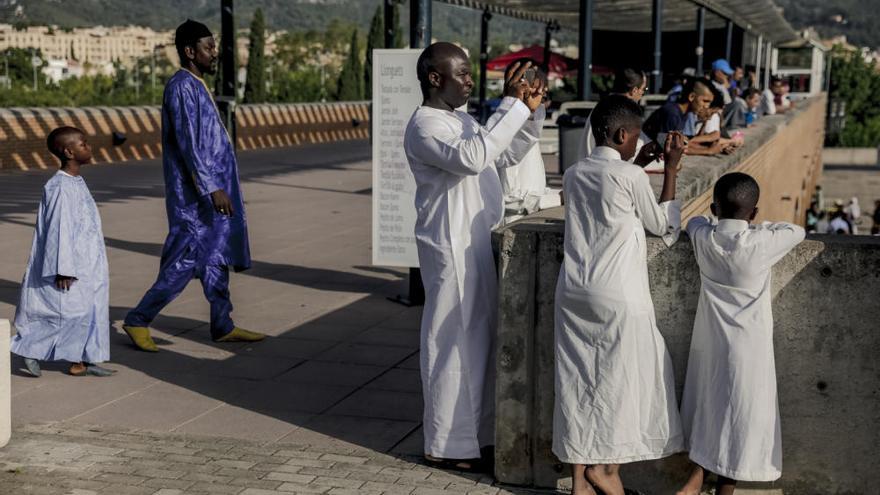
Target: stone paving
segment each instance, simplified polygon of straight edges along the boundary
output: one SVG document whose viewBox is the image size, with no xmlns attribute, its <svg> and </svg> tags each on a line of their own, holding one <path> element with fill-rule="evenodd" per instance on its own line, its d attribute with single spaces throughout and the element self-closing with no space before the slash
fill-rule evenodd
<svg viewBox="0 0 880 495">
<path fill-rule="evenodd" d="M 493 486 L 491 478 L 485 475 L 438 471 L 417 464 L 415 456 L 385 454 L 359 446 L 276 442 L 269 444 L 249 441 L 67 424 L 32 424 L 17 429 L 14 442 L 0 452 L 0 494 L 67 495 L 123 494 L 139 495 L 216 494 L 259 495 L 280 494 L 381 495 L 411 494 L 416 495 L 471 494 L 480 495 L 541 493 L 534 491 Z"/>
<path fill-rule="evenodd" d="M 154 280 L 166 231 L 162 169 L 158 160 L 93 166 L 83 172 L 101 211 L 111 271 L 111 367 L 120 372 L 109 379 L 74 378 L 62 373 L 63 366 L 44 366 L 44 376 L 37 380 L 21 373 L 21 362 L 13 358 L 12 397 L 14 434 L 10 445 L 0 451 L 0 493 L 92 494 L 171 493 L 498 493 L 488 479 L 430 470 L 413 463 L 421 452 L 421 400 L 418 353 L 420 308 L 408 308 L 387 300 L 406 290 L 405 271 L 370 265 L 371 170 L 368 145 L 362 141 L 241 153 L 241 173 L 250 229 L 253 269 L 232 276 L 231 289 L 236 324 L 270 334 L 269 340 L 254 344 L 215 344 L 208 338 L 208 307 L 196 281 L 152 324 L 161 353 L 149 354 L 135 350 L 119 327 L 122 318 Z M 0 316 L 11 320 L 33 233 L 33 223 L 42 185 L 54 170 L 5 174 L 0 181 Z"/>
</svg>

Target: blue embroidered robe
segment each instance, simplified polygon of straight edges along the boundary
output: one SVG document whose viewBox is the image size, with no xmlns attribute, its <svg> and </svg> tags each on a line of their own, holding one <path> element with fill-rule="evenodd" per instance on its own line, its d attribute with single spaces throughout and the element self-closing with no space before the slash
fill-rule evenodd
<svg viewBox="0 0 880 495">
<path fill-rule="evenodd" d="M 15 317 L 16 334 L 12 340 L 11 351 L 18 355 L 39 360 L 98 363 L 109 360 L 109 273 L 100 216 L 93 198 L 83 178 L 58 172 L 45 185 L 38 211 L 36 228 L 31 251 L 21 288 L 20 300 Z M 56 288 L 55 280 L 57 275 L 76 278 L 67 292 Z"/>
</svg>

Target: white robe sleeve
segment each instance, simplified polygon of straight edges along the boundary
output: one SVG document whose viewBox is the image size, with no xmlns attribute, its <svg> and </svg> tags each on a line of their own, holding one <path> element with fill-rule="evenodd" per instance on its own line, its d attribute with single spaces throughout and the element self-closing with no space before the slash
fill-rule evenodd
<svg viewBox="0 0 880 495">
<path fill-rule="evenodd" d="M 531 112 L 523 102 L 513 98 L 505 98 L 501 105 L 507 107 L 501 116 L 471 137 L 465 138 L 455 132 L 440 119 L 426 120 L 425 125 L 420 126 L 413 137 L 416 141 L 409 147 L 414 157 L 423 162 L 457 175 L 476 175 L 489 165 L 494 163 L 510 146 L 515 137 L 529 117 Z"/>
<path fill-rule="evenodd" d="M 790 223 L 784 222 L 773 223 L 767 222 L 762 222 L 761 227 L 765 232 L 764 256 L 762 258 L 768 267 L 772 266 L 788 253 L 794 247 L 804 240 L 805 236 L 805 230 L 801 227 Z"/>
<path fill-rule="evenodd" d="M 680 202 L 676 200 L 667 201 L 658 205 L 648 178 L 647 174 L 642 173 L 636 175 L 633 184 L 633 199 L 636 212 L 646 230 L 654 235 L 661 236 L 667 246 L 674 244 L 679 237 L 681 225 L 680 210 Z"/>
<path fill-rule="evenodd" d="M 501 168 L 512 167 L 521 163 L 533 146 L 538 145 L 540 138 L 546 113 L 545 107 L 542 104 L 529 118 L 516 135 L 510 145 L 501 155 L 495 163 L 496 167 Z M 514 103 L 519 101 L 512 98 L 505 98 L 505 103 L 509 100 L 514 100 L 507 105 L 502 104 L 495 113 L 487 122 L 487 127 L 491 128 L 494 124 L 493 119 L 501 119 L 506 112 L 510 111 Z"/>
<path fill-rule="evenodd" d="M 44 207 L 41 212 L 45 233 L 42 256 L 43 261 L 41 276 L 45 278 L 53 278 L 57 275 L 78 278 L 80 274 L 77 270 L 75 248 L 77 227 L 75 223 L 75 217 L 74 208 L 79 206 L 72 194 L 63 187 L 54 187 L 47 191 L 44 200 Z"/>
</svg>

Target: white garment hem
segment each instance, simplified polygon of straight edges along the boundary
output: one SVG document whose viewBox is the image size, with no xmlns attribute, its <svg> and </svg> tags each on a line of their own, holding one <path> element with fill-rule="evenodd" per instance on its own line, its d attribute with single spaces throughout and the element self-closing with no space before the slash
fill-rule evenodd
<svg viewBox="0 0 880 495">
<path fill-rule="evenodd" d="M 675 454 L 685 452 L 681 447 L 674 447 L 663 451 L 615 458 L 594 458 L 590 459 L 582 458 L 565 458 L 554 452 L 561 462 L 569 464 L 594 465 L 599 464 L 622 464 L 634 462 L 653 460 L 664 458 Z"/>
<path fill-rule="evenodd" d="M 689 457 L 692 461 L 707 470 L 715 474 L 739 481 L 758 482 L 768 482 L 778 480 L 781 476 L 781 471 L 777 470 L 770 470 L 762 472 L 739 471 L 721 466 L 716 462 L 708 461 L 708 456 L 697 454 L 690 452 Z"/>
</svg>

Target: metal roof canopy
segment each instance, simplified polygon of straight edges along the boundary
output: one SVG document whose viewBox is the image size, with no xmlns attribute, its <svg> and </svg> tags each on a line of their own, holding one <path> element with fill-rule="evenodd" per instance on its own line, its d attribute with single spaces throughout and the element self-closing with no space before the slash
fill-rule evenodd
<svg viewBox="0 0 880 495">
<path fill-rule="evenodd" d="M 781 43 L 798 38 L 797 34 L 781 13 L 781 9 L 770 0 L 663 0 L 663 31 L 696 31 L 697 7 L 704 6 L 712 15 L 706 16 L 706 29 L 723 28 L 728 18 L 740 27 L 774 43 Z M 544 23 L 555 21 L 568 28 L 577 30 L 580 2 L 576 0 L 438 0 L 444 3 L 476 9 L 521 19 Z M 593 28 L 597 30 L 651 32 L 652 0 L 593 0 L 594 6 Z"/>
</svg>

